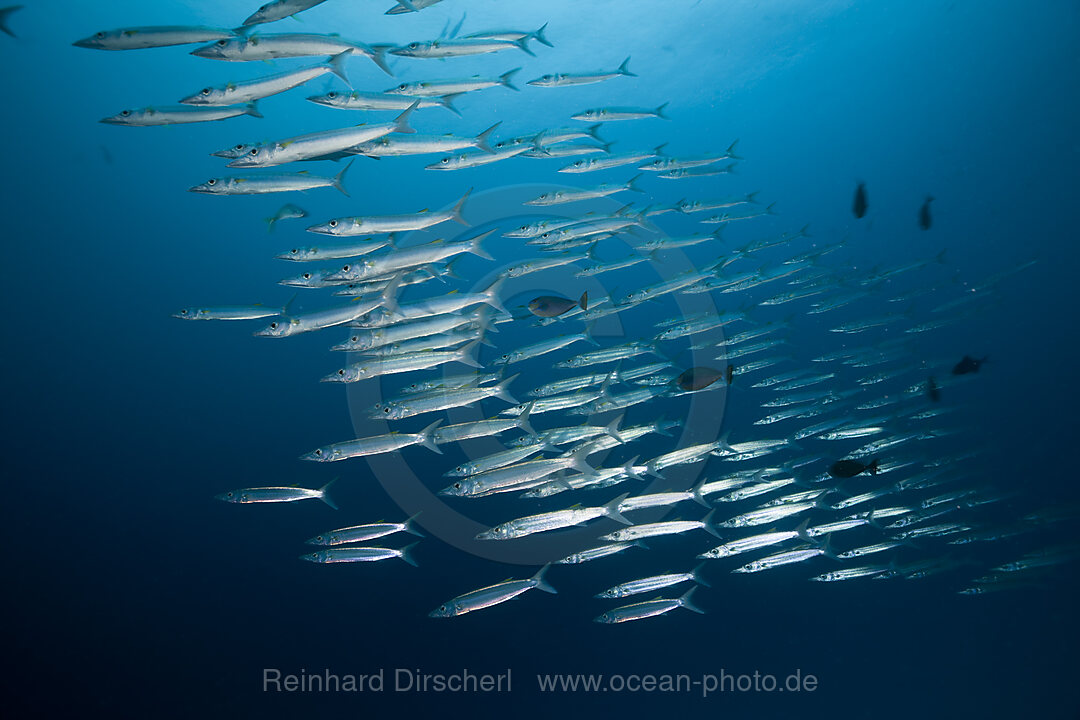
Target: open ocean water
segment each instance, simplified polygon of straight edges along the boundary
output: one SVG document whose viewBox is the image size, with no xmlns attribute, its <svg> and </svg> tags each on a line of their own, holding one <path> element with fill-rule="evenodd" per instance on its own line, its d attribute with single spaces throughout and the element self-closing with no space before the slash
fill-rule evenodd
<svg viewBox="0 0 1080 720">
<path fill-rule="evenodd" d="M 446 108 L 415 108 L 407 122 L 420 133 L 473 137 L 498 122 L 491 142 L 518 139 L 542 156 L 545 130 L 591 126 L 570 116 L 591 107 L 661 107 L 665 116 L 603 122 L 598 132 L 613 154 L 643 151 L 644 161 L 581 175 L 556 171 L 582 157 L 513 157 L 479 167 L 437 173 L 424 167 L 461 151 L 351 161 L 343 195 L 331 189 L 229 198 L 185 192 L 210 178 L 298 172 L 332 178 L 349 159 L 232 170 L 211 151 L 394 118 L 400 112 L 327 109 L 304 98 L 349 90 L 331 74 L 257 103 L 262 116 L 151 128 L 98 123 L 126 108 L 167 108 L 193 92 L 321 63 L 325 57 L 230 63 L 188 55 L 199 44 L 110 52 L 71 46 L 101 30 L 168 25 L 236 28 L 257 6 L 240 0 L 83 3 L 30 0 L 4 18 L 0 47 L 4 93 L 4 386 L 4 702 L 6 717 L 330 717 L 455 715 L 649 717 L 675 712 L 707 717 L 1078 717 L 1077 527 L 1080 505 L 1073 460 L 1078 406 L 1075 219 L 1080 12 L 1074 2 L 545 1 L 451 0 L 388 16 L 391 0 L 333 0 L 248 33 L 332 33 L 376 47 L 544 27 L 545 43 L 444 60 L 386 55 L 392 78 L 364 56 L 343 59 L 353 90 L 378 93 L 404 83 L 514 74 L 513 85 L 466 92 Z M 661 394 L 620 411 L 532 414 L 534 428 L 667 422 L 670 434 L 650 433 L 585 458 L 596 469 L 641 464 L 680 447 L 712 442 L 714 453 L 603 489 L 566 489 L 567 473 L 551 498 L 447 498 L 445 470 L 500 450 L 519 432 L 326 464 L 298 461 L 300 455 L 348 439 L 491 418 L 512 405 L 498 398 L 388 423 L 366 415 L 410 383 L 498 370 L 498 357 L 533 342 L 588 330 L 601 349 L 640 340 L 654 352 L 569 370 L 555 363 L 596 349 L 586 341 L 504 368 L 511 395 L 524 404 L 538 385 L 584 373 L 616 373 L 594 389 L 600 401 L 646 387 Z M 330 290 L 282 286 L 278 280 L 361 261 L 285 262 L 274 255 L 340 241 L 304 230 L 333 218 L 446 211 L 471 189 L 459 222 L 401 234 L 378 258 L 439 238 L 465 243 L 485 232 L 481 254 L 417 265 L 440 277 L 400 288 L 399 304 L 478 292 L 520 263 L 563 256 L 568 264 L 496 283 L 487 346 L 471 347 L 483 370 L 456 363 L 342 385 L 318 380 L 361 357 L 327 349 L 357 331 L 338 327 L 278 339 L 252 336 L 275 319 L 192 323 L 169 317 L 180 309 L 262 304 L 296 317 L 351 302 Z M 521 540 L 474 540 L 476 533 L 515 518 L 733 478 L 748 484 L 791 477 L 791 485 L 738 502 L 707 494 L 717 524 L 794 492 L 834 490 L 797 515 L 754 527 L 658 536 L 614 556 L 545 571 L 552 588 L 450 619 L 427 616 L 454 597 L 510 578 L 521 579 L 624 526 L 607 518 Z M 693 570 L 701 552 L 738 538 L 855 518 L 861 526 L 704 563 L 692 601 L 699 609 L 611 625 L 592 620 L 622 605 L 684 595 L 692 581 L 613 601 L 592 596 L 627 580 Z M 402 521 L 415 513 L 422 538 L 398 533 L 365 544 L 410 551 L 415 562 L 304 563 L 307 537 L 355 524 Z M 637 228 L 553 253 L 502 233 L 544 219 L 629 218 Z M 229 504 L 214 496 L 244 488 L 325 486 L 334 503 Z M 736 139 L 735 158 L 701 166 L 730 173 L 668 179 L 636 168 L 657 157 L 723 155 Z M 639 173 L 637 192 L 545 208 L 521 204 L 550 190 L 623 183 Z M 589 309 L 541 327 L 526 305 L 540 295 L 577 299 L 586 290 Z M 633 75 L 556 89 L 526 84 L 547 73 L 613 72 L 627 56 Z M 704 518 L 706 508 L 687 502 L 627 514 L 635 524 Z M 747 562 L 803 546 L 824 554 L 763 572 L 731 573 Z M 670 378 L 693 365 L 730 373 L 703 391 L 683 395 Z M 718 313 L 729 322 L 680 340 L 654 340 L 664 327 Z M 893 549 L 851 561 L 825 557 L 929 527 Z M 879 428 L 858 439 L 828 440 L 799 431 L 829 419 L 839 428 Z M 617 374 L 658 361 L 664 384 L 639 386 Z M 755 201 L 703 212 L 658 211 L 682 201 L 743 200 Z M 853 457 L 886 470 L 833 479 L 831 463 Z M 712 233 L 718 237 L 648 255 L 646 241 Z M 814 583 L 811 576 L 868 565 L 878 577 Z M 730 446 L 764 439 L 784 441 L 770 454 L 744 459 Z M 578 270 L 639 255 L 646 261 L 584 279 Z M 755 422 L 803 402 L 809 414 L 764 425 Z M 264 223 L 287 202 L 301 206 L 308 217 Z M 701 292 L 662 292 L 665 282 L 689 278 Z M 879 488 L 886 494 L 842 510 L 831 506 Z M 964 356 L 986 361 L 976 372 L 953 374 Z M 864 182 L 867 211 L 856 218 L 852 197 Z M 774 339 L 779 344 L 740 356 L 735 350 Z M 900 515 L 876 521 L 868 512 L 900 507 Z M 906 527 L 885 527 L 906 514 L 925 518 Z M 920 227 L 920 210 L 930 195 L 930 226 Z M 897 443 L 860 453 L 868 441 Z"/>
</svg>

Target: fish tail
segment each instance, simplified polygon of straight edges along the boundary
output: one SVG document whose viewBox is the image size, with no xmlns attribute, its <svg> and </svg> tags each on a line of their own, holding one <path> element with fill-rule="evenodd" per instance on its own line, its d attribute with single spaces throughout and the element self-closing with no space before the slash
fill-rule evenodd
<svg viewBox="0 0 1080 720">
<path fill-rule="evenodd" d="M 703 524 L 703 529 L 718 538 L 721 536 L 717 528 L 712 521 L 715 509 L 711 509 L 702 520 Z"/>
<path fill-rule="evenodd" d="M 701 491 L 706 481 L 704 478 L 692 488 L 693 500 L 704 507 L 711 507 L 709 503 L 705 498 Z"/>
<path fill-rule="evenodd" d="M 337 510 L 339 509 L 336 503 L 328 494 L 329 488 L 339 479 L 336 477 L 328 482 L 318 490 L 319 498 L 325 503 L 333 509 Z"/>
<path fill-rule="evenodd" d="M 10 15 L 24 6 L 21 5 L 16 5 L 4 9 L 0 9 L 0 31 L 16 39 L 17 37 L 7 24 L 7 20 Z"/>
<path fill-rule="evenodd" d="M 503 281 L 503 277 L 497 277 L 482 293 L 484 296 L 484 302 L 498 311 L 505 314 L 509 314 L 502 302 L 499 298 L 498 293 Z"/>
<path fill-rule="evenodd" d="M 508 389 L 510 384 L 517 378 L 519 377 L 520 373 L 518 373 L 504 380 L 497 385 L 495 396 L 505 400 L 516 406 L 520 404 L 511 394 Z"/>
<path fill-rule="evenodd" d="M 531 578 L 535 583 L 535 588 L 551 594 L 557 594 L 557 590 L 545 581 L 543 576 L 550 566 L 550 563 L 545 565 Z"/>
<path fill-rule="evenodd" d="M 520 91 L 520 89 L 514 85 L 511 81 L 512 76 L 518 72 L 523 68 L 518 67 L 504 73 L 499 76 L 499 84 L 509 88 L 515 91 Z"/>
<path fill-rule="evenodd" d="M 419 540 L 406 546 L 399 551 L 401 559 L 415 567 L 419 566 L 412 556 L 412 550 L 419 542 Z"/>
<path fill-rule="evenodd" d="M 457 360 L 462 363 L 477 368 L 484 367 L 477 361 L 475 355 L 481 340 L 474 340 L 461 348 L 458 352 Z"/>
<path fill-rule="evenodd" d="M 697 586 L 692 587 L 678 599 L 679 606 L 696 613 L 700 614 L 704 614 L 706 613 L 691 602 L 691 598 L 697 587 Z"/>
<path fill-rule="evenodd" d="M 636 183 L 643 175 L 639 173 L 629 180 L 625 185 L 625 189 L 631 191 L 644 193 L 645 191 L 639 187 Z"/>
<path fill-rule="evenodd" d="M 472 187 L 465 191 L 465 194 L 461 195 L 461 199 L 454 206 L 450 208 L 450 217 L 456 222 L 460 222 L 461 225 L 468 226 L 469 224 L 461 215 L 461 210 L 465 205 L 465 201 L 469 200 L 469 195 L 472 191 Z M 477 242 L 474 247 L 476 249 L 480 249 L 480 244 Z M 487 256 L 487 260 L 491 260 L 491 256 Z M 489 232 L 495 232 L 493 230 Z M 481 235 L 483 238 L 485 235 Z"/>
<path fill-rule="evenodd" d="M 517 415 L 516 423 L 517 427 L 525 431 L 531 436 L 536 437 L 537 434 L 529 421 L 529 417 L 536 401 L 530 401 L 524 408 L 521 414 Z"/>
<path fill-rule="evenodd" d="M 246 104 L 244 114 L 252 116 L 258 118 L 265 118 L 260 111 L 259 111 L 255 102 L 251 102 Z"/>
<path fill-rule="evenodd" d="M 394 120 L 395 125 L 394 132 L 408 134 L 412 134 L 416 132 L 408 123 L 409 116 L 419 105 L 421 101 L 417 99 L 404 111 Z"/>
<path fill-rule="evenodd" d="M 605 516 L 625 525 L 633 525 L 630 521 L 623 516 L 619 509 L 620 504 L 626 499 L 629 493 L 624 493 L 611 501 L 604 506 Z"/>
<path fill-rule="evenodd" d="M 625 413 L 617 417 L 606 426 L 603 433 L 614 439 L 621 444 L 625 444 L 625 440 L 619 435 L 619 428 L 624 418 Z"/>
<path fill-rule="evenodd" d="M 666 102 L 659 106 L 658 106 L 654 112 L 657 117 L 670 120 L 670 117 L 663 112 L 669 103 Z"/>
<path fill-rule="evenodd" d="M 475 146 L 479 149 L 489 153 L 494 153 L 488 142 L 491 138 L 492 133 L 498 128 L 502 121 L 499 121 L 475 137 Z"/>
<path fill-rule="evenodd" d="M 441 106 L 449 110 L 459 117 L 462 116 L 460 111 L 452 104 L 454 100 L 461 96 L 462 93 L 456 93 L 440 97 L 437 101 Z"/>
<path fill-rule="evenodd" d="M 481 258 L 488 260 L 494 259 L 482 246 L 482 242 L 494 232 L 498 228 L 495 228 L 473 238 L 469 240 L 469 247 L 468 252 Z M 465 200 L 468 196 L 468 193 L 465 195 L 454 208 L 455 214 L 454 219 L 463 224 L 467 224 L 460 215 L 460 209 Z"/>
<path fill-rule="evenodd" d="M 425 537 L 424 534 L 415 527 L 415 521 L 422 512 L 417 512 L 408 518 L 403 524 L 404 531 L 419 537 Z"/>
<path fill-rule="evenodd" d="M 879 460 L 875 458 L 870 463 L 867 468 L 871 475 L 876 475 L 879 471 Z"/>
<path fill-rule="evenodd" d="M 347 197 L 351 197 L 344 186 L 344 179 L 347 172 L 351 167 L 355 159 L 353 159 L 332 179 L 332 186 Z"/>
<path fill-rule="evenodd" d="M 538 42 L 546 46 L 550 47 L 554 47 L 544 34 L 544 32 L 547 27 L 548 23 L 545 24 L 533 33 L 532 32 L 532 37 Z"/>
<path fill-rule="evenodd" d="M 274 231 L 277 220 L 276 216 L 272 216 L 264 218 L 264 222 L 267 223 L 267 229 L 269 233 Z"/>
<path fill-rule="evenodd" d="M 331 57 L 327 64 L 331 72 L 342 80 L 348 87 L 353 88 L 345 70 L 345 60 L 353 53 L 352 49 L 348 49 Z"/>
<path fill-rule="evenodd" d="M 711 584 L 703 579 L 702 572 L 706 565 L 706 563 L 701 563 L 691 571 L 692 579 L 699 585 L 707 587 L 711 587 Z"/>
<path fill-rule="evenodd" d="M 620 65 L 617 72 L 622 75 L 633 77 L 637 77 L 637 75 L 629 70 L 628 64 L 631 59 L 629 55 Z"/>
<path fill-rule="evenodd" d="M 584 311 L 588 309 L 588 298 L 587 291 L 584 291 L 580 297 L 578 303 L 582 310 Z"/>
<path fill-rule="evenodd" d="M 520 49 L 529 55 L 535 57 L 535 53 L 528 47 L 527 43 L 529 39 L 529 36 L 525 36 L 514 42 Z"/>
<path fill-rule="evenodd" d="M 635 456 L 622 466 L 623 472 L 629 477 L 639 480 L 644 480 L 635 470 L 635 465 L 640 456 Z"/>
<path fill-rule="evenodd" d="M 386 53 L 395 46 L 389 45 L 374 45 L 370 47 L 371 53 L 370 57 L 375 64 L 388 75 L 393 76 L 393 74 L 386 62 Z"/>
<path fill-rule="evenodd" d="M 432 451 L 442 455 L 443 452 L 437 445 L 434 440 L 434 433 L 436 429 L 443 421 L 441 418 L 432 423 L 421 431 L 420 436 L 420 444 Z"/>
<path fill-rule="evenodd" d="M 588 135 L 599 142 L 604 143 L 604 139 L 600 137 L 599 132 L 602 127 L 602 123 L 595 123 L 585 130 Z M 608 149 L 607 152 L 611 152 Z"/>
</svg>

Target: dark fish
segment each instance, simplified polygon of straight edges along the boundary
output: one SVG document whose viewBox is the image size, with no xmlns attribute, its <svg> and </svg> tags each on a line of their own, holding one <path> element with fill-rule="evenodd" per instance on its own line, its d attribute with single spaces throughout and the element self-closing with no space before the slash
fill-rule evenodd
<svg viewBox="0 0 1080 720">
<path fill-rule="evenodd" d="M 868 472 L 872 475 L 878 474 L 878 460 L 874 459 L 868 464 L 864 464 L 857 461 L 848 459 L 850 460 L 841 460 L 834 463 L 828 468 L 829 474 L 835 478 L 849 478 L 854 477 L 864 472 Z"/>
<path fill-rule="evenodd" d="M 925 200 L 920 210 L 919 217 L 919 224 L 922 230 L 929 230 L 932 225 L 932 218 L 930 210 L 930 203 L 934 200 L 933 196 L 927 195 Z"/>
<path fill-rule="evenodd" d="M 675 379 L 675 383 L 681 390 L 688 391 L 695 391 L 703 389 L 711 385 L 719 379 L 724 376 L 724 372 L 707 367 L 702 366 L 691 368 L 683 372 Z"/>
<path fill-rule="evenodd" d="M 853 212 L 856 218 L 863 218 L 868 208 L 868 203 L 865 186 L 865 183 L 859 182 L 856 188 L 853 205 Z"/>
<path fill-rule="evenodd" d="M 578 301 L 574 301 L 569 299 L 557 296 L 541 296 L 536 298 L 529 302 L 528 307 L 533 314 L 540 317 L 555 317 L 563 314 L 576 306 L 580 306 L 582 310 L 587 310 L 587 292 L 583 293 Z"/>
<path fill-rule="evenodd" d="M 927 394 L 930 400 L 937 403 L 940 399 L 940 391 L 934 378 L 930 377 L 927 382 Z"/>
<path fill-rule="evenodd" d="M 11 14 L 24 7 L 21 5 L 15 5 L 2 8 L 0 8 L 0 30 L 12 37 L 16 37 L 16 36 L 7 25 L 7 21 Z"/>
<path fill-rule="evenodd" d="M 976 373 L 979 371 L 980 366 L 988 360 L 988 356 L 981 359 L 976 359 L 966 355 L 952 368 L 952 374 L 957 375 Z"/>
<path fill-rule="evenodd" d="M 728 385 L 732 385 L 735 366 L 728 364 L 726 371 L 726 381 Z"/>
</svg>

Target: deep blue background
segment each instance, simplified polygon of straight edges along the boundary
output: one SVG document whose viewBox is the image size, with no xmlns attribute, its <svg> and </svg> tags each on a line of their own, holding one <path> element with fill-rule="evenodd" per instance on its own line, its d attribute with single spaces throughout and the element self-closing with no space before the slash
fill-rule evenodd
<svg viewBox="0 0 1080 720">
<path fill-rule="evenodd" d="M 291 244 L 311 242 L 295 223 L 268 237 L 259 220 L 281 206 L 282 198 L 210 198 L 183 192 L 222 170 L 213 149 L 361 121 L 301 100 L 323 90 L 319 83 L 261 103 L 265 116 L 179 128 L 116 128 L 95 123 L 125 107 L 171 103 L 204 85 L 263 74 L 269 66 L 219 63 L 186 56 L 185 47 L 112 54 L 72 48 L 69 42 L 102 29 L 132 25 L 240 22 L 254 2 L 30 3 L 9 22 L 19 38 L 2 37 L 6 189 L 0 200 L 5 226 L 4 459 L 5 638 L 10 706 L 26 713 L 106 709 L 115 716 L 263 715 L 475 711 L 532 716 L 553 710 L 638 716 L 679 706 L 691 712 L 876 716 L 1075 717 L 1076 566 L 1065 566 L 1036 588 L 978 598 L 958 596 L 954 579 L 831 586 L 806 583 L 802 570 L 741 577 L 713 569 L 714 590 L 698 593 L 707 617 L 685 613 L 617 628 L 592 624 L 601 604 L 588 596 L 639 571 L 679 570 L 682 563 L 640 554 L 550 573 L 559 597 L 530 593 L 512 603 L 450 622 L 427 620 L 426 611 L 460 591 L 526 572 L 522 567 L 496 567 L 431 540 L 420 545 L 421 570 L 390 562 L 361 567 L 320 567 L 294 561 L 302 539 L 335 525 L 401 515 L 361 470 L 341 498 L 349 519 L 319 504 L 250 508 L 215 503 L 215 492 L 249 485 L 326 482 L 331 471 L 295 462 L 297 454 L 351 433 L 341 388 L 313 382 L 336 365 L 322 336 L 265 342 L 234 324 L 181 324 L 167 316 L 185 304 L 284 303 L 292 292 L 272 283 L 296 270 L 270 258 Z M 1071 457 L 1075 439 L 1075 245 L 1077 10 L 1071 3 L 813 3 L 612 2 L 520 4 L 452 0 L 415 16 L 382 16 L 388 2 L 333 0 L 279 29 L 338 33 L 371 43 L 432 38 L 468 9 L 465 31 L 544 24 L 556 48 L 445 62 L 398 60 L 394 71 L 405 80 L 498 73 L 522 64 L 521 82 L 548 71 L 614 68 L 628 53 L 639 78 L 563 90 L 495 88 L 458 101 L 464 119 L 434 108 L 416 116 L 421 131 L 472 134 L 501 119 L 500 137 L 566 124 L 570 112 L 602 104 L 656 105 L 669 100 L 672 121 L 648 120 L 604 130 L 624 151 L 668 141 L 672 154 L 719 151 L 740 137 L 740 174 L 682 184 L 645 179 L 658 202 L 759 190 L 781 217 L 731 232 L 732 244 L 810 223 L 816 242 L 848 241 L 828 265 L 856 281 L 871 267 L 947 252 L 948 266 L 902 282 L 973 282 L 1035 256 L 1039 264 L 1000 285 L 991 308 L 919 343 L 921 360 L 950 361 L 966 353 L 993 357 L 983 374 L 948 395 L 969 433 L 950 448 L 987 450 L 965 470 L 972 481 L 1023 492 L 1012 511 L 1077 500 Z M 405 212 L 448 204 L 467 187 L 556 180 L 550 163 L 521 160 L 461 173 L 423 173 L 427 159 L 359 160 L 348 182 L 352 200 L 321 190 L 297 201 L 317 218 L 351 213 Z M 621 696 L 537 696 L 531 678 L 537 672 L 720 672 L 813 672 L 821 688 L 811 695 Z M 258 689 L 262 667 L 357 672 L 413 666 L 428 672 L 514 672 L 514 695 L 265 696 Z M 829 322 L 884 312 L 871 306 L 792 321 L 799 358 L 838 348 Z M 356 88 L 376 91 L 395 84 L 368 61 L 354 58 L 348 66 Z M 732 392 L 727 419 L 737 440 L 757 411 Z M 855 180 L 867 181 L 872 209 L 858 224 L 849 211 Z M 916 210 L 927 192 L 936 196 L 934 230 L 918 232 Z M 759 315 L 768 320 L 806 308 L 802 304 Z M 624 180 L 621 170 L 583 182 Z"/>
</svg>

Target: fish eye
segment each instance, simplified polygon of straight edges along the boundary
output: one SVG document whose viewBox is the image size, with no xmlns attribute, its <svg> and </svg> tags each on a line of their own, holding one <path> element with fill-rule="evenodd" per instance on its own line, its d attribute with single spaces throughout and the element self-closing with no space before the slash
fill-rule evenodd
<svg viewBox="0 0 1080 720">
<path fill-rule="evenodd" d="M 211 93 L 211 89 L 209 88 L 205 88 L 201 90 L 201 94 L 205 96 L 209 95 Z"/>
<path fill-rule="evenodd" d="M 129 110 L 123 110 L 120 114 L 125 117 L 129 116 L 131 113 L 131 111 Z"/>
<path fill-rule="evenodd" d="M 388 407 L 383 409 L 384 413 L 389 414 L 390 412 L 390 408 Z"/>
<path fill-rule="evenodd" d="M 461 487 L 461 483 L 459 482 L 455 482 L 454 485 L 455 489 L 460 489 Z"/>
<path fill-rule="evenodd" d="M 321 456 L 322 454 L 322 450 L 320 449 L 318 449 L 314 451 L 314 454 L 317 456 Z"/>
<path fill-rule="evenodd" d="M 180 312 L 180 314 L 185 315 L 189 312 L 188 311 L 187 309 L 182 309 Z"/>
<path fill-rule="evenodd" d="M 234 494 L 233 492 L 230 492 L 226 493 L 226 496 L 231 498 L 232 496 L 233 498 Z"/>
<path fill-rule="evenodd" d="M 102 39 L 105 37 L 105 33 L 103 32 L 99 32 L 97 33 L 96 33 L 95 37 Z"/>
<path fill-rule="evenodd" d="M 208 180 L 207 184 L 211 186 L 215 185 L 217 181 L 216 179 L 211 179 L 209 180 Z"/>
<path fill-rule="evenodd" d="M 332 91 L 327 94 L 327 98 L 331 99 L 335 99 L 337 97 L 337 93 L 336 91 Z"/>
<path fill-rule="evenodd" d="M 250 155 L 254 156 L 258 154 L 258 148 L 252 148 L 250 151 Z"/>
<path fill-rule="evenodd" d="M 338 372 L 339 377 L 340 376 L 343 376 L 345 373 L 344 369 L 340 369 Z"/>
<path fill-rule="evenodd" d="M 442 607 L 441 605 L 439 609 L 441 612 L 445 612 L 447 611 L 447 607 L 444 605 Z"/>
<path fill-rule="evenodd" d="M 270 328 L 272 329 L 276 329 L 278 327 L 278 323 L 275 321 L 270 324 Z"/>
<path fill-rule="evenodd" d="M 227 40 L 223 39 L 217 42 L 217 46 L 223 47 L 227 45 Z"/>
<path fill-rule="evenodd" d="M 407 46 L 411 49 L 417 49 L 419 46 L 419 44 L 415 42 L 411 43 Z"/>
<path fill-rule="evenodd" d="M 314 539 L 318 542 L 323 542 L 324 540 L 323 536 L 319 535 Z"/>
<path fill-rule="evenodd" d="M 336 220 L 332 220 L 328 222 L 329 227 L 333 228 L 337 227 L 338 223 L 338 221 Z"/>
<path fill-rule="evenodd" d="M 289 252 L 292 254 L 297 254 L 299 253 L 299 249 L 293 249 Z"/>
<path fill-rule="evenodd" d="M 233 148 L 236 150 L 243 150 L 245 146 L 244 144 L 238 144 Z"/>
<path fill-rule="evenodd" d="M 442 158 L 440 162 L 443 164 L 448 164 L 449 162 L 449 158 L 444 158 L 446 157 Z"/>
<path fill-rule="evenodd" d="M 343 272 L 349 272 L 351 268 L 351 266 L 349 265 L 345 265 L 342 269 Z"/>
<path fill-rule="evenodd" d="M 352 336 L 351 339 L 352 342 L 358 342 L 359 339 L 358 336 Z"/>
</svg>

